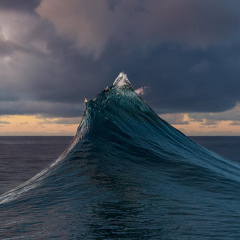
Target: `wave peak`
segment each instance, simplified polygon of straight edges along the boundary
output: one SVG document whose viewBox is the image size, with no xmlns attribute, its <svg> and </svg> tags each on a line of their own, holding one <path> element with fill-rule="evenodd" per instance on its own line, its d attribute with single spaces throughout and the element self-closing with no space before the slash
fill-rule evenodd
<svg viewBox="0 0 240 240">
<path fill-rule="evenodd" d="M 115 80 L 113 84 L 113 86 L 121 88 L 127 88 L 133 90 L 133 87 L 127 76 L 128 75 L 123 72 L 121 72 Z"/>
</svg>

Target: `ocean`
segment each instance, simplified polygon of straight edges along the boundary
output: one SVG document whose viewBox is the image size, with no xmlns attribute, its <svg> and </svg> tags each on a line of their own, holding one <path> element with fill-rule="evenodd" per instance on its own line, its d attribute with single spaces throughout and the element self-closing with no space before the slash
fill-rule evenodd
<svg viewBox="0 0 240 240">
<path fill-rule="evenodd" d="M 1 194 L 11 189 L 28 180 L 39 172 L 47 167 L 57 159 L 64 151 L 70 144 L 73 137 L 67 136 L 48 137 L 42 136 L 12 136 L 1 136 L 0 139 L 0 194 Z"/>
<path fill-rule="evenodd" d="M 120 74 L 111 87 L 105 89 L 93 99 L 85 102 L 85 111 L 74 138 L 62 137 L 0 137 L 1 191 L 6 193 L 0 194 L 0 239 L 132 239 L 161 239 L 165 240 L 174 239 L 240 239 L 240 169 L 238 153 L 240 137 L 188 137 L 161 119 L 133 89 L 131 84 L 124 74 Z"/>
<path fill-rule="evenodd" d="M 46 168 L 58 158 L 70 144 L 73 139 L 71 136 L 2 136 L 0 139 L 0 194 L 8 191 L 26 181 L 42 170 Z M 212 151 L 228 159 L 240 163 L 240 136 L 189 136 L 190 139 Z"/>
</svg>

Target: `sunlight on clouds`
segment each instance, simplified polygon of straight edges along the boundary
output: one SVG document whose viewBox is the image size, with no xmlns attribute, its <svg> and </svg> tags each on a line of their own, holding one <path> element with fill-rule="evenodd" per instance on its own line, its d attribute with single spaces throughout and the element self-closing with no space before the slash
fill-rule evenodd
<svg viewBox="0 0 240 240">
<path fill-rule="evenodd" d="M 229 136 L 239 136 L 240 134 L 240 129 L 238 124 L 233 124 L 232 125 L 233 121 L 227 120 L 221 120 L 202 119 L 198 121 L 193 121 L 195 120 L 191 118 L 190 119 L 189 114 L 180 113 L 176 113 L 178 114 L 165 114 L 159 115 L 161 118 L 167 121 L 176 128 L 183 132 L 185 134 L 191 136 L 201 136 L 199 135 L 206 136 L 224 136 L 222 135 Z"/>
<path fill-rule="evenodd" d="M 80 118 L 66 118 L 68 119 L 62 118 L 55 118 L 53 119 L 41 118 L 38 116 L 29 116 L 15 115 L 13 116 L 2 116 L 0 119 L 0 135 L 3 136 L 17 136 L 19 135 L 24 136 L 31 135 L 44 136 L 48 135 L 52 136 L 56 136 L 60 135 L 73 136 L 77 129 L 78 125 L 80 121 Z"/>
<path fill-rule="evenodd" d="M 33 29 L 34 25 L 38 20 L 29 14 L 26 14 L 20 13 L 13 11 L 4 11 L 0 12 L 0 32 L 5 39 L 5 40 L 9 40 L 15 42 L 19 42 L 24 43 L 23 40 L 25 39 L 25 35 L 26 35 Z"/>
<path fill-rule="evenodd" d="M 45 118 L 41 116 L 37 115 L 33 116 L 29 115 L 13 115 L 9 116 L 2 116 L 0 119 L 0 136 L 16 136 L 20 135 L 25 136 L 31 135 L 42 136 L 73 136 L 76 132 L 78 126 L 81 119 L 80 117 L 72 118 Z M 183 113 L 176 114 L 163 114 L 158 116 L 167 121 L 176 128 L 183 132 L 185 134 L 191 136 L 207 135 L 212 136 L 220 136 L 224 135 L 235 136 L 240 136 L 240 131 L 239 124 L 233 124 L 232 125 L 233 121 L 211 121 L 204 119 L 201 121 L 193 121 L 187 114 Z"/>
</svg>

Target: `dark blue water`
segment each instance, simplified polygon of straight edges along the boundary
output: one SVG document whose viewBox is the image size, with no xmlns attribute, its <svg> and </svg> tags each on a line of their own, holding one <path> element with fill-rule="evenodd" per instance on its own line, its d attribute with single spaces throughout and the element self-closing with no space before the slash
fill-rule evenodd
<svg viewBox="0 0 240 240">
<path fill-rule="evenodd" d="M 22 179 L 29 166 L 34 166 L 37 161 L 42 161 L 46 168 L 31 179 L 14 189 L 0 196 L 0 239 L 48 239 L 52 238 L 65 239 L 240 239 L 240 215 L 239 204 L 240 168 L 238 155 L 225 150 L 222 142 L 217 138 L 192 138 L 198 142 L 205 141 L 213 149 L 221 145 L 220 156 L 195 143 L 180 132 L 158 117 L 151 109 L 133 90 L 129 82 L 125 78 L 120 78 L 111 89 L 106 89 L 94 99 L 87 102 L 85 111 L 74 140 L 64 153 L 49 166 L 49 162 L 42 159 L 54 157 L 59 151 L 46 152 L 42 149 L 44 138 L 36 139 L 42 144 L 32 144 L 29 137 L 29 144 L 23 143 L 22 147 L 26 146 L 34 148 L 32 159 L 19 170 Z M 67 145 L 70 139 L 63 143 L 63 138 L 45 138 L 52 142 L 51 146 L 62 151 L 63 145 Z M 17 150 L 27 138 L 22 138 L 15 148 L 12 143 L 4 147 L 14 149 L 15 155 L 25 161 L 30 160 L 31 156 L 25 158 L 21 156 L 22 150 L 17 155 Z M 12 171 L 10 175 L 17 174 L 17 170 L 6 166 L 6 170 Z M 240 138 L 232 138 L 233 146 Z M 226 158 L 228 154 L 233 156 L 231 161 Z M 0 138 L 3 143 L 5 138 Z M 227 138 L 222 138 L 223 143 Z"/>
<path fill-rule="evenodd" d="M 240 136 L 197 136 L 195 137 L 190 137 L 192 140 L 205 147 L 213 151 L 226 158 L 237 162 L 240 163 Z"/>
<path fill-rule="evenodd" d="M 25 137 L 21 136 L 14 137 L 10 136 L 0 136 L 0 194 L 1 194 L 11 189 L 28 180 L 35 175 L 55 161 L 64 151 L 70 144 L 73 137 L 41 137 L 43 136 L 35 137 L 30 136 Z"/>
<path fill-rule="evenodd" d="M 26 181 L 53 163 L 70 144 L 73 138 L 70 136 L 43 136 L 13 136 L 0 136 L 0 194 L 8 191 Z M 208 136 L 191 136 L 190 138 L 197 143 L 225 157 L 226 158 L 240 163 L 240 156 L 239 152 L 240 146 L 240 137 L 235 136 L 231 137 L 222 136 L 218 137 Z"/>
</svg>

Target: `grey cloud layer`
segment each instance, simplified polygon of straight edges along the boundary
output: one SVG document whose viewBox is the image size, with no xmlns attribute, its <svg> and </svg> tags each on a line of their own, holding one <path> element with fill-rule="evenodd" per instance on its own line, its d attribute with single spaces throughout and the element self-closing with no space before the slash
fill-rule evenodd
<svg viewBox="0 0 240 240">
<path fill-rule="evenodd" d="M 25 101 L 12 102 L 8 101 L 9 102 L 0 102 L 0 115 L 23 115 L 21 114 L 30 115 L 40 115 L 43 117 L 47 117 L 54 118 L 60 116 L 65 118 L 66 117 L 77 117 L 82 114 L 82 113 L 84 109 L 84 104 L 72 104 L 70 109 L 69 104 L 42 102 L 44 101 L 39 102 Z"/>
<path fill-rule="evenodd" d="M 230 120 L 234 122 L 239 121 L 240 121 L 240 104 L 237 104 L 235 107 L 235 108 L 228 110 L 224 112 L 216 113 L 193 113 L 189 114 L 189 117 L 194 121 L 202 121 L 202 119 L 207 119 L 211 121 L 223 121 Z"/>
<path fill-rule="evenodd" d="M 162 1 L 156 0 L 146 0 L 142 1 L 136 0 L 128 1 L 130 0 L 112 1 L 105 0 L 99 1 L 73 0 L 69 0 L 67 4 L 65 0 L 42 0 L 41 4 L 36 10 L 39 15 L 51 21 L 54 25 L 58 34 L 74 41 L 81 51 L 93 54 L 97 56 L 103 51 L 109 41 L 115 41 L 122 45 L 128 45 L 129 41 L 133 42 L 143 48 L 158 46 L 160 42 L 168 41 L 184 43 L 192 47 L 199 47 L 203 48 L 210 45 L 221 44 L 229 44 L 239 39 L 240 27 L 240 15 L 238 10 L 240 6 L 239 1 L 233 1 L 229 4 L 222 0 L 214 0 L 210 1 L 204 0 L 200 1 L 184 0 L 166 0 Z"/>
<path fill-rule="evenodd" d="M 240 100 L 240 72 L 239 68 L 240 58 L 238 53 L 240 49 L 240 2 L 233 0 L 229 1 L 217 0 L 210 1 L 170 0 L 114 1 L 68 0 L 42 0 L 38 7 L 37 1 L 24 0 L 22 5 L 17 1 L 0 1 L 0 9 L 0 91 L 0 114 L 42 114 L 48 116 L 56 116 L 73 117 L 83 112 L 76 107 L 81 103 L 85 97 L 92 98 L 106 86 L 111 84 L 120 71 L 126 71 L 135 88 L 146 86 L 148 90 L 144 97 L 158 113 L 216 112 L 223 111 L 233 108 Z"/>
<path fill-rule="evenodd" d="M 9 0 L 1 0 L 0 3 L 0 10 L 8 10 L 25 11 L 31 11 L 38 6 L 40 1 L 38 0 Z"/>
</svg>

